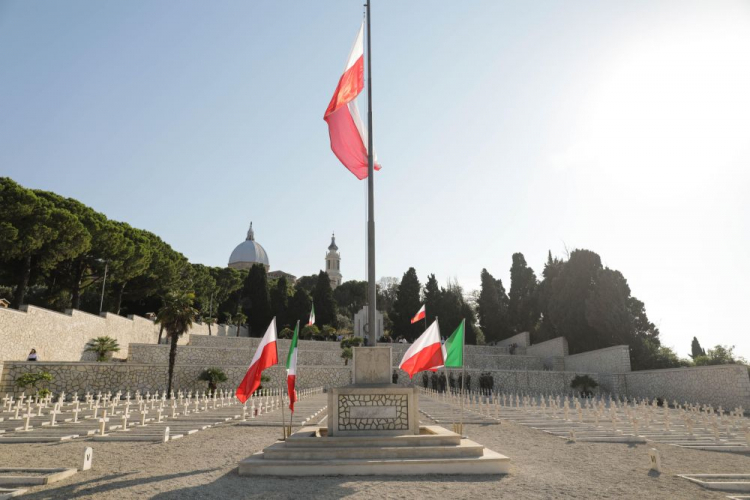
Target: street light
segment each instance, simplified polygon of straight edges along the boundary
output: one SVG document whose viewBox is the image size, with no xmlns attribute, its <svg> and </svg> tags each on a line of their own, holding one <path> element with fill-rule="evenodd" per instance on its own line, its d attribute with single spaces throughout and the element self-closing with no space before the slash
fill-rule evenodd
<svg viewBox="0 0 750 500">
<path fill-rule="evenodd" d="M 105 261 L 105 268 L 102 287 L 100 303 L 100 310 L 99 312 L 100 316 L 103 310 L 103 304 L 105 288 L 106 281 L 108 269 L 108 261 Z"/>
</svg>

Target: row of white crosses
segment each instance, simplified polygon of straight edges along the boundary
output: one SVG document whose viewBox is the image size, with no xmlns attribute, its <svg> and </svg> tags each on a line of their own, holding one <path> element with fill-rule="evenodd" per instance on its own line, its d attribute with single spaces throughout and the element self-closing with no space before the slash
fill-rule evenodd
<svg viewBox="0 0 750 500">
<path fill-rule="evenodd" d="M 608 395 L 604 396 L 599 395 L 589 398 L 570 397 L 566 394 L 526 394 L 469 390 L 464 393 L 464 404 L 467 409 L 490 417 L 494 406 L 494 418 L 499 418 L 500 407 L 522 409 L 529 412 L 546 415 L 553 418 L 562 418 L 566 421 L 575 421 L 571 412 L 575 410 L 577 423 L 584 424 L 584 412 L 588 423 L 592 420 L 598 429 L 601 420 L 607 418 L 607 408 L 613 432 L 621 432 L 619 423 L 620 419 L 629 424 L 635 436 L 639 436 L 642 430 L 649 430 L 649 434 L 672 433 L 672 414 L 676 413 L 682 420 L 689 439 L 695 439 L 694 430 L 697 423 L 718 442 L 721 438 L 722 430 L 728 441 L 741 432 L 746 442 L 750 447 L 750 428 L 748 419 L 744 418 L 744 408 L 738 407 L 728 413 L 720 406 L 715 409 L 711 405 L 690 404 L 686 402 L 682 405 L 674 400 L 672 411 L 666 406 L 660 406 L 657 399 L 649 400 Z M 432 389 L 422 389 L 426 395 L 456 405 L 460 403 L 461 394 L 454 390 L 439 392 Z"/>
<path fill-rule="evenodd" d="M 289 401 L 287 392 L 279 389 L 274 388 L 270 389 L 259 389 L 243 404 L 241 420 L 246 422 L 248 409 L 250 410 L 250 419 L 254 419 L 258 416 L 278 409 L 283 405 L 288 405 Z M 312 388 L 297 390 L 295 392 L 297 400 L 298 401 L 323 392 L 323 387 Z"/>
</svg>

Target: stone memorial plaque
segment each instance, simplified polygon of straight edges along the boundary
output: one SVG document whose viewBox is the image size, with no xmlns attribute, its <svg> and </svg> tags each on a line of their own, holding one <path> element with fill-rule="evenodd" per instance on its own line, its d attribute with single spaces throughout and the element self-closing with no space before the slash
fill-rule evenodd
<svg viewBox="0 0 750 500">
<path fill-rule="evenodd" d="M 355 384 L 390 384 L 392 368 L 391 365 L 391 347 L 355 347 L 353 350 L 353 376 Z"/>
<path fill-rule="evenodd" d="M 356 406 L 349 409 L 349 418 L 353 420 L 360 419 L 397 419 L 397 406 Z"/>
</svg>

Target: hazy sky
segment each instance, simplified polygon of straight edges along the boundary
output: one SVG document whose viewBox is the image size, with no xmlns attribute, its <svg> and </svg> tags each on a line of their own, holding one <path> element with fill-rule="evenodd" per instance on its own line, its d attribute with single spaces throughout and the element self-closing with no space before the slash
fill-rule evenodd
<svg viewBox="0 0 750 500">
<path fill-rule="evenodd" d="M 663 342 L 686 356 L 694 334 L 704 346 L 728 343 L 749 359 L 750 246 L 750 1 L 428 1 L 372 0 L 375 144 L 384 169 L 376 176 L 377 276 L 400 276 L 412 265 L 423 282 L 432 271 L 442 283 L 454 276 L 468 290 L 478 287 L 483 266 L 508 285 L 512 253 L 520 251 L 540 276 L 548 249 L 558 256 L 578 247 L 598 252 L 606 266 L 620 270 L 661 331 Z M 155 232 L 192 261 L 221 267 L 253 221 L 257 239 L 269 253 L 271 266 L 301 276 L 322 269 L 331 231 L 336 231 L 344 279 L 365 279 L 365 186 L 341 166 L 330 151 L 324 115 L 362 17 L 362 1 L 271 2 L 229 1 L 5 1 L 0 1 L 0 173 L 25 185 L 74 197 L 113 218 Z"/>
</svg>

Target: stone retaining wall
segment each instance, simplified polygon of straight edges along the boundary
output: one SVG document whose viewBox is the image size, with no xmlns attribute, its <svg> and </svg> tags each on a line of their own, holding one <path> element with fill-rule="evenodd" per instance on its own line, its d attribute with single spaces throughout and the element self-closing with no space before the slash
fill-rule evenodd
<svg viewBox="0 0 750 500">
<path fill-rule="evenodd" d="M 565 370 L 569 371 L 603 373 L 625 373 L 631 371 L 629 347 L 626 345 L 622 345 L 586 352 L 565 357 Z"/>
<path fill-rule="evenodd" d="M 526 355 L 537 356 L 547 359 L 545 358 L 568 356 L 568 345 L 567 340 L 563 337 L 558 337 L 547 341 L 532 345 L 526 348 Z"/>
<path fill-rule="evenodd" d="M 109 336 L 116 339 L 121 349 L 120 353 L 115 353 L 115 358 L 125 358 L 130 343 L 147 343 L 156 344 L 160 328 L 153 321 L 137 316 L 124 317 L 106 312 L 99 316 L 76 310 L 68 310 L 62 313 L 27 305 L 20 309 L 0 308 L 0 361 L 15 361 L 26 360 L 29 351 L 36 348 L 40 361 L 95 361 L 95 354 L 84 352 L 87 343 L 96 337 Z M 214 324 L 211 331 L 215 334 L 235 334 L 237 328 Z M 208 336 L 208 325 L 195 323 L 190 333 Z M 179 343 L 187 344 L 189 336 L 185 334 Z M 241 334 L 247 335 L 246 330 L 242 329 Z"/>
<path fill-rule="evenodd" d="M 192 364 L 205 367 L 216 366 L 249 364 L 255 351 L 254 347 L 249 346 L 240 348 L 222 347 L 178 346 L 176 363 L 181 365 Z M 545 366 L 541 358 L 530 356 L 502 356 L 479 354 L 472 348 L 465 356 L 466 365 L 472 369 L 487 370 L 544 370 Z M 345 366 L 345 361 L 341 357 L 341 350 L 338 343 L 310 341 L 300 342 L 298 356 L 299 366 Z M 128 363 L 163 364 L 168 363 L 169 346 L 152 344 L 129 344 Z M 290 340 L 278 340 L 278 346 L 280 363 L 285 363 L 285 355 L 288 351 Z M 393 366 L 398 366 L 402 358 L 402 354 L 393 351 L 392 360 Z M 558 363 L 546 369 L 562 368 L 562 363 Z"/>
<path fill-rule="evenodd" d="M 6 363 L 0 384 L 0 394 L 9 393 L 19 395 L 22 391 L 14 386 L 13 382 L 21 373 L 47 371 L 53 375 L 53 382 L 47 387 L 57 394 L 63 390 L 69 394 L 76 392 L 83 394 L 87 391 L 147 391 L 163 390 L 167 387 L 168 365 L 157 365 L 133 364 L 116 362 L 108 363 L 67 363 L 63 362 L 43 363 Z M 343 386 L 351 383 L 351 371 L 349 367 L 299 367 L 297 378 L 298 388 L 307 388 L 323 386 Z M 203 367 L 183 365 L 175 367 L 174 388 L 186 390 L 204 390 L 207 386 L 206 382 L 197 380 Z M 239 384 L 247 371 L 247 365 L 240 366 L 223 366 L 222 370 L 228 375 L 228 381 L 219 387 L 233 391 Z M 264 372 L 272 377 L 270 382 L 263 385 L 270 387 L 286 387 L 286 372 L 284 366 L 275 366 Z"/>
<path fill-rule="evenodd" d="M 726 409 L 733 409 L 739 406 L 750 409 L 750 379 L 747 368 L 741 365 L 721 365 L 715 366 L 638 371 L 622 374 L 601 376 L 609 390 L 614 393 L 632 395 L 642 398 L 666 398 L 671 404 L 675 399 L 681 404 L 685 402 L 717 405 L 721 405 Z"/>
</svg>

